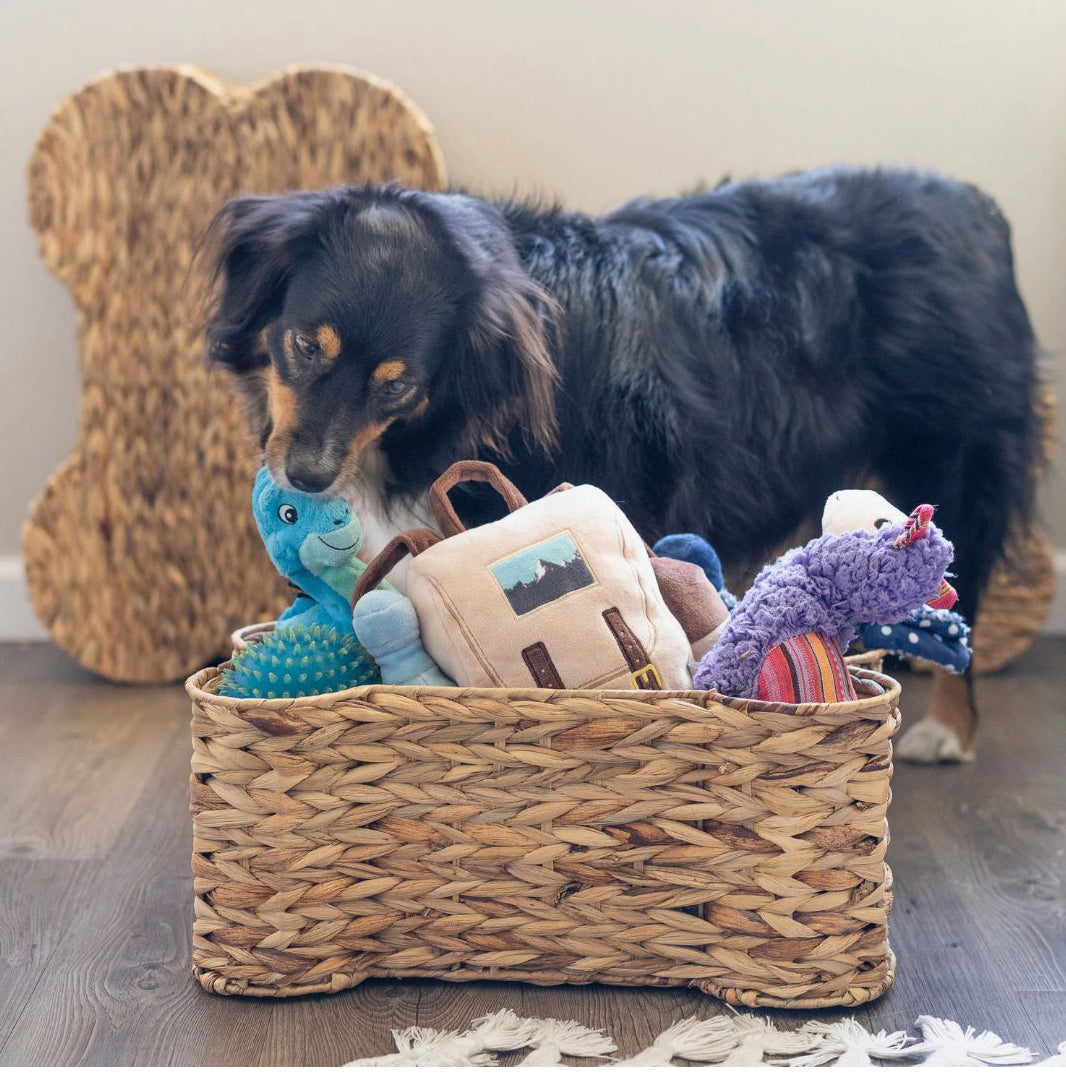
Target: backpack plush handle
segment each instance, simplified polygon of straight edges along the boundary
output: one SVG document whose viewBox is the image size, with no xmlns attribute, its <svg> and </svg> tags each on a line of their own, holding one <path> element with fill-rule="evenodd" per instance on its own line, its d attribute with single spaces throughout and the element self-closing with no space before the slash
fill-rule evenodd
<svg viewBox="0 0 1066 1075">
<path fill-rule="evenodd" d="M 494 465 L 485 461 L 468 460 L 455 462 L 432 485 L 429 496 L 429 503 L 442 533 L 445 538 L 464 532 L 465 528 L 454 509 L 449 494 L 453 487 L 462 482 L 477 481 L 487 483 L 503 498 L 509 513 L 526 505 L 527 501 L 518 488 Z"/>
<path fill-rule="evenodd" d="M 427 528 L 420 528 L 403 532 L 395 536 L 370 563 L 358 581 L 352 596 L 352 606 L 353 610 L 359 599 L 379 585 L 390 571 L 407 555 L 417 556 L 441 540 L 440 536 Z"/>
</svg>

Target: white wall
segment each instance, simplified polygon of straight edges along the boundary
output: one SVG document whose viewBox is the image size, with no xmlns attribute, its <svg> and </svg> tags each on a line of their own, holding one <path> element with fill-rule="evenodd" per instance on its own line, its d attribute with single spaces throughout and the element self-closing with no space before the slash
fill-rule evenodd
<svg viewBox="0 0 1066 1075">
<path fill-rule="evenodd" d="M 25 504 L 66 452 L 75 434 L 74 314 L 66 291 L 43 270 L 25 216 L 24 166 L 36 134 L 59 99 L 112 64 L 194 61 L 231 80 L 254 80 L 289 62 L 345 61 L 398 83 L 434 121 L 452 180 L 493 192 L 543 192 L 590 211 L 604 209 L 640 192 L 668 194 L 728 174 L 743 178 L 835 161 L 905 163 L 936 167 L 976 182 L 998 199 L 1014 225 L 1019 278 L 1054 373 L 1063 370 L 1066 329 L 1066 0 L 587 0 L 391 0 L 180 0 L 0 0 L 0 545 L 0 557 L 17 553 Z M 1044 498 L 1056 545 L 1066 548 L 1066 488 L 1056 479 Z"/>
</svg>

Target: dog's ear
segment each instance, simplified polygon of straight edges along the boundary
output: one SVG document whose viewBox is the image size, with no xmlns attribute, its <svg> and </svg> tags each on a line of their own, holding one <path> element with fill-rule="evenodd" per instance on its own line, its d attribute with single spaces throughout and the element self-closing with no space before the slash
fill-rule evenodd
<svg viewBox="0 0 1066 1075">
<path fill-rule="evenodd" d="M 205 268 L 206 288 L 203 303 L 206 309 L 205 325 L 208 358 L 244 375 L 267 366 L 269 360 L 261 339 L 262 330 L 279 312 L 288 278 L 299 258 L 313 247 L 316 222 L 326 195 L 311 191 L 279 196 L 248 196 L 231 199 L 216 215 L 207 228 L 196 255 Z"/>
<path fill-rule="evenodd" d="M 557 304 L 520 264 L 509 228 L 498 210 L 482 200 L 458 194 L 422 195 L 468 269 L 470 290 L 460 313 L 456 362 L 450 373 L 468 423 L 464 439 L 464 449 L 472 451 L 481 445 L 506 457 L 514 434 L 524 440 L 529 447 L 551 453 L 556 446 L 555 391 L 559 376 L 551 351 L 559 345 Z"/>
</svg>

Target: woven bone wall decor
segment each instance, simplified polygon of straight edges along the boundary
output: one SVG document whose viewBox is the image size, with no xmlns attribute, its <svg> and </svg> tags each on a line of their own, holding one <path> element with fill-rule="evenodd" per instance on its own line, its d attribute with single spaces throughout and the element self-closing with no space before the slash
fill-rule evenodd
<svg viewBox="0 0 1066 1075">
<path fill-rule="evenodd" d="M 192 66 L 124 69 L 106 74 L 65 99 L 48 120 L 29 163 L 29 210 L 43 259 L 70 290 L 77 310 L 81 389 L 78 441 L 32 505 L 23 538 L 30 601 L 55 642 L 89 669 L 119 681 L 163 681 L 181 677 L 227 650 L 233 626 L 276 615 L 286 601 L 284 587 L 263 552 L 247 503 L 257 460 L 222 372 L 206 370 L 196 326 L 196 280 L 188 278 L 195 245 L 210 217 L 229 196 L 242 192 L 271 192 L 391 179 L 432 190 L 445 182 L 442 159 L 428 121 L 399 91 L 380 80 L 343 67 L 291 67 L 252 87 L 230 85 Z"/>
</svg>

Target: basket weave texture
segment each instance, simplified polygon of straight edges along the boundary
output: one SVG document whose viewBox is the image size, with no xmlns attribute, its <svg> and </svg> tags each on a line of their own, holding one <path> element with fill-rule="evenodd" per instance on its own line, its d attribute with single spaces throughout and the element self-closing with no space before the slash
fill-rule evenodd
<svg viewBox="0 0 1066 1075">
<path fill-rule="evenodd" d="M 734 1004 L 799 1008 L 860 1004 L 879 996 L 891 982 L 894 961 L 886 939 L 892 877 L 885 862 L 892 736 L 899 726 L 899 684 L 867 668 L 853 671 L 861 698 L 851 703 L 790 705 L 729 699 L 707 692 L 570 691 L 374 686 L 297 700 L 229 699 L 213 694 L 220 671 L 210 668 L 191 677 L 195 908 L 194 970 L 203 987 L 216 993 L 279 997 L 347 989 L 370 977 L 431 977 L 452 980 L 516 980 L 538 984 L 691 985 Z"/>
<path fill-rule="evenodd" d="M 231 195 L 396 179 L 408 185 L 437 189 L 444 181 L 443 162 L 428 121 L 395 87 L 344 67 L 289 68 L 252 87 L 230 85 L 195 67 L 132 68 L 106 74 L 64 100 L 46 123 L 29 162 L 30 217 L 47 267 L 69 288 L 78 311 L 78 348 L 82 386 L 77 443 L 30 508 L 23 539 L 28 593 L 52 640 L 87 668 L 114 679 L 132 681 L 177 680 L 223 653 L 231 626 L 282 608 L 288 591 L 267 558 L 247 504 L 259 460 L 224 371 L 206 368 L 196 306 L 204 265 L 192 256 L 211 214 Z"/>
</svg>

